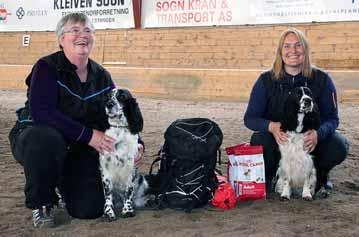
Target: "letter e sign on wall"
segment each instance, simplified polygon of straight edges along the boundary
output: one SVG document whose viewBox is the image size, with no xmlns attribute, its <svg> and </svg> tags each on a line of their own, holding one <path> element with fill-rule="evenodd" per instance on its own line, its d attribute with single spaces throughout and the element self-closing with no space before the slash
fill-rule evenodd
<svg viewBox="0 0 359 237">
<path fill-rule="evenodd" d="M 22 41 L 23 47 L 28 47 L 30 44 L 30 35 L 23 35 Z"/>
</svg>

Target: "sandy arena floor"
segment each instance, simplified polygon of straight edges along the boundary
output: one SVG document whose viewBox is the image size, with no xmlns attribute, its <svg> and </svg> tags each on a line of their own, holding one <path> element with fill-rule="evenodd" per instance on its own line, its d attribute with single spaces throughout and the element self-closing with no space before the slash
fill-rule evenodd
<svg viewBox="0 0 359 237">
<path fill-rule="evenodd" d="M 359 236 L 359 109 L 358 105 L 340 104 L 341 123 L 339 129 L 349 140 L 351 145 L 350 153 L 347 160 L 333 170 L 331 175 L 335 188 L 331 196 L 327 199 L 318 199 L 311 202 L 306 202 L 299 199 L 294 199 L 288 202 L 280 202 L 277 196 L 264 201 L 238 203 L 237 208 L 225 212 L 211 208 L 200 209 L 188 214 L 167 209 L 158 211 L 139 211 L 136 217 L 127 219 L 120 219 L 111 223 L 104 222 L 101 218 L 94 220 L 81 220 L 69 218 L 64 210 L 56 210 L 57 227 L 52 229 L 33 229 L 31 219 L 31 211 L 25 208 L 23 188 L 24 184 L 24 174 L 21 166 L 15 162 L 10 151 L 8 139 L 8 133 L 15 120 L 15 109 L 23 104 L 25 97 L 25 91 L 7 90 L 0 90 L 0 225 L 0 236 L 131 236 L 199 236 L 264 236 L 334 236 Z M 141 168 L 141 172 L 147 172 L 152 161 L 163 140 L 163 134 L 168 125 L 177 118 L 196 117 L 207 117 L 217 122 L 220 126 L 224 134 L 223 148 L 240 143 L 248 142 L 251 132 L 244 128 L 242 117 L 246 107 L 246 103 L 179 101 L 159 99 L 138 98 L 145 120 L 145 126 L 142 135 L 147 147 L 144 163 Z M 222 163 L 221 170 L 225 172 L 226 168 Z M 226 160 L 225 154 L 222 160 Z"/>
</svg>

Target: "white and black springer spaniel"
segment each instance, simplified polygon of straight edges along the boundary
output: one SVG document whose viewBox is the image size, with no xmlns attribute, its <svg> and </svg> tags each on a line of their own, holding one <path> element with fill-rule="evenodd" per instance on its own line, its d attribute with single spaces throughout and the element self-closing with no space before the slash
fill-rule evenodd
<svg viewBox="0 0 359 237">
<path fill-rule="evenodd" d="M 319 110 L 312 97 L 312 93 L 308 87 L 298 87 L 293 90 L 285 101 L 284 108 L 284 114 L 283 119 L 281 122 L 281 129 L 288 134 L 288 142 L 284 144 L 279 144 L 281 158 L 277 172 L 277 181 L 275 191 L 280 194 L 281 200 L 289 200 L 293 189 L 296 188 L 302 188 L 302 198 L 305 200 L 312 200 L 314 194 L 316 183 L 316 169 L 315 169 L 312 157 L 304 148 L 303 134 L 307 131 L 312 129 L 317 130 L 320 125 L 320 121 Z"/>
<path fill-rule="evenodd" d="M 145 192 L 148 187 L 147 181 L 138 172 L 135 166 L 135 160 L 138 150 L 138 133 L 143 129 L 143 119 L 138 104 L 129 91 L 124 89 L 113 89 L 109 96 L 105 106 L 106 112 L 108 116 L 108 121 L 110 126 L 105 133 L 109 136 L 117 140 L 115 146 L 115 151 L 110 153 L 106 152 L 100 156 L 100 167 L 105 197 L 104 212 L 104 217 L 109 221 L 115 220 L 117 215 L 115 210 L 122 210 L 120 215 L 123 217 L 131 217 L 135 215 L 134 208 L 144 206 L 145 202 Z"/>
</svg>

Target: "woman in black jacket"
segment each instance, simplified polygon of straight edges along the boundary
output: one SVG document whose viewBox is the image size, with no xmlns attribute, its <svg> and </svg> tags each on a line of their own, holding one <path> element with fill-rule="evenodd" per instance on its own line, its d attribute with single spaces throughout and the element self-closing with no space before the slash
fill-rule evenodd
<svg viewBox="0 0 359 237">
<path fill-rule="evenodd" d="M 274 178 L 279 162 L 280 156 L 278 145 L 287 141 L 287 135 L 280 128 L 280 118 L 282 118 L 284 102 L 289 92 L 295 87 L 306 86 L 310 88 L 314 98 L 319 107 L 321 124 L 319 130 L 310 130 L 304 133 L 305 149 L 314 155 L 314 163 L 317 170 L 317 191 L 323 186 L 329 188 L 332 186 L 328 181 L 328 175 L 330 170 L 335 166 L 341 163 L 347 156 L 349 146 L 345 138 L 340 134 L 336 130 L 339 124 L 338 109 L 336 89 L 332 80 L 329 75 L 311 64 L 309 44 L 303 33 L 296 29 L 291 28 L 283 32 L 279 40 L 275 58 L 272 68 L 268 71 L 262 73 L 254 85 L 251 94 L 247 109 L 244 118 L 245 126 L 256 132 L 251 136 L 251 144 L 256 145 L 263 145 L 264 149 L 265 170 L 266 176 L 267 190 L 271 192 L 272 184 L 272 179 Z"/>
<path fill-rule="evenodd" d="M 104 105 L 107 93 L 115 87 L 110 75 L 104 68 L 89 58 L 94 42 L 94 27 L 86 15 L 79 13 L 72 13 L 63 17 L 59 22 L 56 29 L 56 34 L 59 46 L 61 50 L 57 52 L 42 58 L 35 64 L 30 75 L 26 79 L 28 99 L 24 107 L 17 111 L 18 119 L 9 136 L 12 150 L 14 157 L 24 168 L 26 180 L 25 190 L 26 206 L 32 210 L 34 227 L 53 226 L 54 222 L 52 208 L 58 203 L 59 193 L 63 195 L 69 215 L 79 218 L 96 218 L 103 214 L 104 197 L 99 169 L 99 152 L 111 152 L 114 148 L 114 139 L 103 133 L 108 126 Z M 140 141 L 138 160 L 143 152 L 143 143 Z"/>
</svg>

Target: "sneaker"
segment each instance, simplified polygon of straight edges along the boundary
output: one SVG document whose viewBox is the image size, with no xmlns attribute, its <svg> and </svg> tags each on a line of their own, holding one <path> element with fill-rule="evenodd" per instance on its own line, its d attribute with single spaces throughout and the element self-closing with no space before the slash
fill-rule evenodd
<svg viewBox="0 0 359 237">
<path fill-rule="evenodd" d="M 318 171 L 317 181 L 315 191 L 316 193 L 320 191 L 322 189 L 329 191 L 331 191 L 333 188 L 333 183 L 330 181 L 328 172 L 322 171 L 323 172 Z"/>
<path fill-rule="evenodd" d="M 54 222 L 54 218 L 53 211 L 52 207 L 50 207 L 42 206 L 42 208 L 33 210 L 32 213 L 33 223 L 35 228 L 45 228 L 54 227 L 55 223 Z"/>
<path fill-rule="evenodd" d="M 65 201 L 61 198 L 59 198 L 57 206 L 59 207 L 57 208 L 64 209 L 66 208 L 66 205 Z"/>
<path fill-rule="evenodd" d="M 329 198 L 330 194 L 331 194 L 331 190 L 327 189 L 323 186 L 322 187 L 317 193 L 316 191 L 315 198 L 320 199 L 324 199 Z"/>
<path fill-rule="evenodd" d="M 56 187 L 55 190 L 56 194 L 58 198 L 58 202 L 57 204 L 58 208 L 63 209 L 65 209 L 66 205 L 65 200 L 64 202 L 63 196 L 62 196 L 60 191 L 59 188 Z"/>
<path fill-rule="evenodd" d="M 328 179 L 326 183 L 324 184 L 324 188 L 327 190 L 333 190 L 334 184 L 333 186 L 333 182 Z"/>
</svg>

